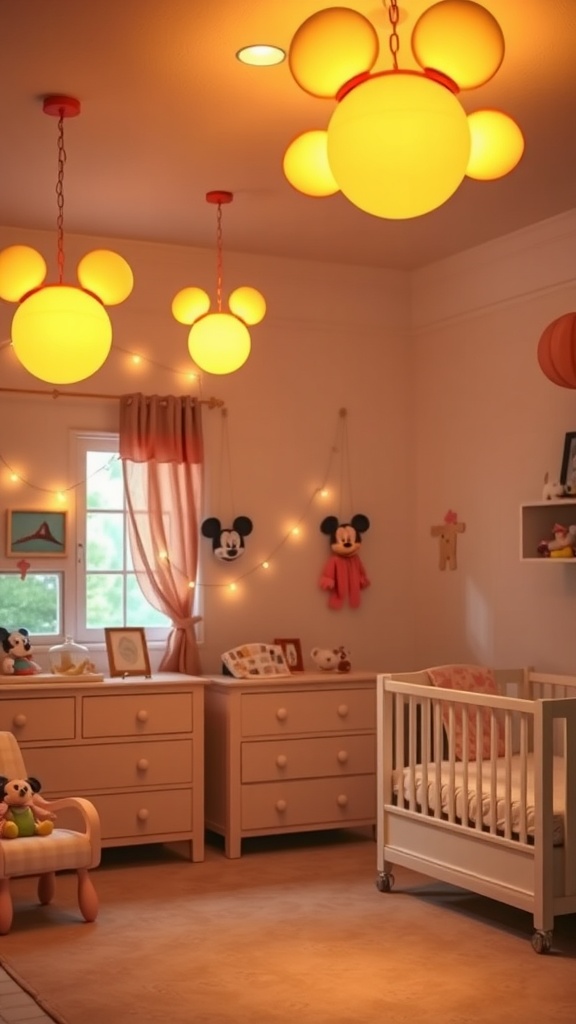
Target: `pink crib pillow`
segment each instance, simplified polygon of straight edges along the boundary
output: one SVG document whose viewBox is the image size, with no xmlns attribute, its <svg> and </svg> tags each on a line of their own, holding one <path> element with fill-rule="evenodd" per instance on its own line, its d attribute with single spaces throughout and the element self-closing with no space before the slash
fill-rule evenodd
<svg viewBox="0 0 576 1024">
<path fill-rule="evenodd" d="M 440 688 L 461 690 L 471 692 L 495 695 L 499 693 L 493 673 L 488 667 L 474 665 L 446 665 L 428 669 L 427 673 L 433 685 Z M 462 706 L 455 706 L 455 758 L 462 761 L 463 751 L 462 726 L 463 714 L 468 712 Z M 483 758 L 490 758 L 490 714 L 488 709 L 482 709 L 481 714 L 482 744 L 481 754 Z M 475 760 L 477 756 L 478 740 L 476 732 L 476 717 L 474 713 L 469 716 L 468 733 L 468 760 Z M 503 756 L 505 752 L 504 739 L 499 721 L 497 719 L 497 756 Z M 449 706 L 443 705 L 443 719 L 445 728 L 448 728 Z"/>
</svg>

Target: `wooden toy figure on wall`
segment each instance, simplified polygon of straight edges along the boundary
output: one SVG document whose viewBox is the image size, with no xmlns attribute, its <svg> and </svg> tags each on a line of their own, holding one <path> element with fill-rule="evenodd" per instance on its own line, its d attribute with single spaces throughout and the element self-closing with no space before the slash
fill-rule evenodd
<svg viewBox="0 0 576 1024">
<path fill-rule="evenodd" d="M 457 513 L 449 509 L 444 518 L 444 524 L 431 526 L 431 536 L 439 538 L 439 566 L 440 570 L 445 570 L 448 565 L 451 570 L 457 569 L 457 534 L 465 532 L 466 527 L 464 523 L 458 521 Z"/>
</svg>

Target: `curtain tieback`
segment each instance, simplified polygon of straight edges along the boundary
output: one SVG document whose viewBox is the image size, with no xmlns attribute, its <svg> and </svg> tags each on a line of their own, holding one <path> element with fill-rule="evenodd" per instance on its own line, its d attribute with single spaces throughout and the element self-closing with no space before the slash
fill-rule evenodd
<svg viewBox="0 0 576 1024">
<path fill-rule="evenodd" d="M 176 629 L 191 630 L 198 622 L 202 621 L 202 616 L 193 616 L 180 619 L 173 619 L 173 627 Z"/>
</svg>

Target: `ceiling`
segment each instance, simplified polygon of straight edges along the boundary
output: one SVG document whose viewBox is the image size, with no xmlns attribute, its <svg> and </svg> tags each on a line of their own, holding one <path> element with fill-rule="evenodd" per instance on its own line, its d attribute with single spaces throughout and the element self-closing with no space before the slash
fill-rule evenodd
<svg viewBox="0 0 576 1024">
<path fill-rule="evenodd" d="M 441 209 L 408 221 L 387 221 L 364 214 L 340 195 L 317 200 L 300 195 L 284 179 L 281 165 L 285 147 L 302 130 L 326 126 L 334 103 L 306 95 L 291 78 L 287 62 L 272 68 L 247 68 L 235 59 L 236 50 L 249 43 L 271 42 L 286 48 L 299 24 L 328 0 L 45 0 L 0 0 L 0 62 L 3 84 L 1 112 L 0 224 L 52 230 L 56 225 L 57 120 L 42 113 L 42 96 L 55 92 L 80 99 L 82 114 L 65 122 L 65 232 L 213 248 L 216 237 L 215 208 L 204 201 L 207 190 L 232 190 L 235 202 L 223 211 L 224 250 L 402 269 L 416 268 L 576 207 L 576 2 L 568 0 L 482 0 L 503 26 L 507 46 L 505 60 L 491 83 L 460 98 L 467 109 L 496 105 L 513 116 L 523 129 L 527 149 L 515 172 L 495 183 L 465 182 Z M 382 0 L 339 0 L 369 17 L 380 34 L 382 46 L 377 70 L 391 67 L 388 13 Z M 399 66 L 413 67 L 408 39 L 412 24 L 432 0 L 401 0 Z"/>
</svg>

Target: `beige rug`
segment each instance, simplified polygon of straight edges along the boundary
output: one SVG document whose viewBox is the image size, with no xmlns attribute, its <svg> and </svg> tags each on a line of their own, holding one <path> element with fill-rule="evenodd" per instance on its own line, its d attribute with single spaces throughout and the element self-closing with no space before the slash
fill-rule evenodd
<svg viewBox="0 0 576 1024">
<path fill-rule="evenodd" d="M 0 957 L 0 981 L 8 976 L 20 990 L 18 997 L 18 1005 L 11 1000 L 9 1009 L 5 1007 L 2 998 L 0 998 L 0 1021 L 6 1020 L 23 1022 L 48 1019 L 57 1024 L 66 1024 L 63 1017 L 46 1002 L 16 971 L 13 966 Z M 37 1016 L 34 1012 L 34 1007 L 42 1011 L 44 1018 Z M 29 1006 L 31 1001 L 35 1006 Z"/>
<path fill-rule="evenodd" d="M 107 852 L 95 879 L 101 900 L 100 918 L 91 926 L 81 922 L 75 905 L 75 880 L 69 874 L 58 879 L 55 903 L 49 909 L 35 906 L 32 880 L 21 880 L 14 886 L 16 910 L 12 932 L 0 940 L 0 954 L 70 1024 L 112 1024 L 136 1021 L 140 1024 L 330 1024 L 525 1024 L 538 1019 L 546 1024 L 573 1024 L 576 993 L 576 916 L 558 919 L 552 955 L 538 957 L 531 948 L 532 921 L 529 915 L 398 869 L 394 893 L 382 895 L 375 887 L 376 848 L 370 834 L 338 832 L 246 842 L 241 860 L 227 860 L 218 841 L 208 845 L 205 863 L 192 865 L 177 852 L 156 846 Z"/>
</svg>

